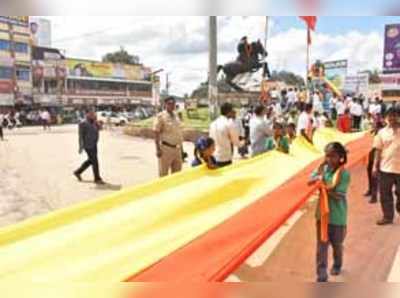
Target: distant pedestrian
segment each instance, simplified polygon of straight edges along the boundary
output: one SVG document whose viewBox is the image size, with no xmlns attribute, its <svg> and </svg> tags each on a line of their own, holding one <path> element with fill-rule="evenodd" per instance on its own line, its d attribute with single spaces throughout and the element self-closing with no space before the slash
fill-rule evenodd
<svg viewBox="0 0 400 298">
<path fill-rule="evenodd" d="M 356 131 L 360 131 L 361 127 L 361 123 L 363 112 L 363 108 L 361 103 L 359 99 L 355 98 L 354 98 L 353 102 L 350 108 L 350 112 L 352 117 L 352 122 L 353 126 L 352 128 Z"/>
<path fill-rule="evenodd" d="M 82 164 L 80 168 L 75 171 L 74 174 L 80 182 L 82 179 L 81 174 L 86 170 L 91 166 L 92 166 L 94 177 L 94 182 L 100 185 L 105 184 L 100 175 L 98 157 L 98 145 L 100 125 L 97 121 L 95 112 L 89 111 L 86 115 L 86 119 L 79 124 L 79 153 L 86 152 L 89 158 Z"/>
<path fill-rule="evenodd" d="M 159 163 L 159 176 L 162 177 L 169 175 L 170 171 L 173 174 L 182 170 L 183 158 L 182 160 L 183 144 L 183 139 L 182 124 L 176 112 L 176 101 L 174 97 L 169 97 L 164 100 L 165 106 L 165 110 L 157 115 L 154 122 L 154 126 L 156 149 L 156 153 Z"/>
<path fill-rule="evenodd" d="M 50 130 L 51 122 L 51 116 L 49 112 L 45 109 L 44 110 L 40 112 L 40 118 L 43 126 L 43 130 L 47 130 L 46 129 Z"/>
<path fill-rule="evenodd" d="M 0 112 L 0 140 L 2 141 L 4 140 L 3 127 L 3 126 L 5 122 L 5 118 L 4 114 Z"/>
<path fill-rule="evenodd" d="M 395 207 L 393 192 L 394 187 L 397 198 L 396 209 L 399 214 L 400 212 L 400 127 L 399 116 L 395 109 L 388 109 L 386 116 L 387 126 L 379 131 L 374 142 L 374 147 L 376 150 L 375 162 L 373 175 L 377 177 L 379 172 L 379 180 L 380 198 L 383 214 L 383 218 L 376 223 L 379 225 L 385 225 L 392 224 L 394 219 L 394 205 Z"/>
<path fill-rule="evenodd" d="M 325 162 L 312 174 L 310 184 L 315 184 L 318 180 L 321 184 L 321 192 L 320 201 L 316 213 L 317 229 L 317 282 L 328 282 L 328 248 L 330 244 L 333 249 L 333 254 L 334 262 L 330 272 L 334 276 L 341 274 L 343 263 L 344 242 L 347 231 L 347 214 L 348 210 L 347 199 L 347 194 L 350 183 L 350 173 L 344 168 L 347 162 L 347 152 L 343 145 L 339 143 L 329 143 L 325 149 Z"/>
</svg>

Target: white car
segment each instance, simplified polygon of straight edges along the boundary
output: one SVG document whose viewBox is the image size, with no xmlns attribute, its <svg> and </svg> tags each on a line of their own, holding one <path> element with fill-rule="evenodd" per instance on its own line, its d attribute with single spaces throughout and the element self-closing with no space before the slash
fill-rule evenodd
<svg viewBox="0 0 400 298">
<path fill-rule="evenodd" d="M 122 115 L 118 113 L 106 111 L 100 111 L 96 113 L 97 115 L 97 120 L 104 125 L 110 122 L 111 122 L 111 124 L 118 126 L 123 126 L 127 124 L 129 122 L 127 118 Z"/>
</svg>

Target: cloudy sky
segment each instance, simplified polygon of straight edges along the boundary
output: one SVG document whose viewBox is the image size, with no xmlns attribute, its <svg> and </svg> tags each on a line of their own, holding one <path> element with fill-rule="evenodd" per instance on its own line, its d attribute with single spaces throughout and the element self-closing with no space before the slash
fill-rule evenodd
<svg viewBox="0 0 400 298">
<path fill-rule="evenodd" d="M 162 68 L 170 73 L 171 91 L 177 94 L 189 93 L 207 78 L 208 56 L 208 18 L 199 16 L 193 17 L 161 17 L 117 16 L 113 17 L 95 16 L 60 16 L 56 17 L 45 17 L 52 21 L 53 45 L 66 51 L 67 56 L 91 59 L 100 59 L 107 52 L 118 50 L 123 45 L 129 52 L 139 55 L 143 63 L 155 69 Z M 367 17 L 319 17 L 317 31 L 313 36 L 312 59 L 332 60 L 337 59 L 349 59 L 350 73 L 365 69 L 380 68 L 382 63 L 384 25 L 388 23 L 400 23 L 400 17 L 390 17 L 371 16 Z M 268 40 L 269 61 L 272 69 L 277 70 L 285 69 L 303 75 L 305 71 L 306 51 L 306 32 L 304 23 L 296 17 L 270 17 Z M 247 35 L 250 39 L 265 38 L 265 16 L 236 17 L 219 17 L 218 31 L 219 63 L 227 62 L 236 56 L 235 46 L 242 35 Z"/>
</svg>

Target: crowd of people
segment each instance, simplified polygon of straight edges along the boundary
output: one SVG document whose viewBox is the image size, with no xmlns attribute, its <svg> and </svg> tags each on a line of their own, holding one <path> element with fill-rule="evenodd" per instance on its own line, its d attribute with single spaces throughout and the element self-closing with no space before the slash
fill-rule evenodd
<svg viewBox="0 0 400 298">
<path fill-rule="evenodd" d="M 314 92 L 308 101 L 300 101 L 294 89 L 281 93 L 286 99 L 278 98 L 267 104 L 260 104 L 247 110 L 242 109 L 238 115 L 232 104 L 226 102 L 221 106 L 220 117 L 211 123 L 208 137 L 200 137 L 195 144 L 194 160 L 192 166 L 206 165 L 210 169 L 221 168 L 232 164 L 236 146 L 240 155 L 245 156 L 248 152 L 254 157 L 272 150 L 277 150 L 283 153 L 289 153 L 291 145 L 297 137 L 302 137 L 312 144 L 315 129 L 327 127 L 335 127 L 343 133 L 364 131 L 375 136 L 368 167 L 369 189 L 366 195 L 371 197 L 370 203 L 376 203 L 379 196 L 384 217 L 376 223 L 380 225 L 393 224 L 395 209 L 400 215 L 400 107 L 398 103 L 384 104 L 378 97 L 371 101 L 362 96 L 352 97 L 340 97 L 319 92 Z M 328 247 L 333 246 L 333 264 L 329 275 L 336 276 L 341 274 L 343 265 L 344 243 L 347 231 L 348 204 L 347 198 L 351 177 L 350 171 L 345 168 L 347 161 L 347 150 L 343 144 L 334 141 L 325 147 L 325 158 L 320 167 L 313 172 L 310 178 L 310 185 L 318 183 L 321 195 L 316 214 L 317 238 L 316 265 L 317 282 L 328 282 Z M 174 99 L 169 97 L 166 101 L 166 110 L 159 114 L 155 123 L 157 157 L 159 158 L 161 177 L 181 170 L 183 141 L 180 121 L 174 111 Z M 328 214 L 324 213 L 323 194 L 325 195 Z M 395 205 L 394 192 L 398 197 Z M 242 149 L 249 146 L 250 150 Z"/>
<path fill-rule="evenodd" d="M 240 155 L 255 157 L 271 150 L 277 150 L 287 155 L 295 139 L 301 137 L 312 144 L 314 131 L 319 128 L 334 127 L 343 132 L 359 131 L 364 130 L 375 138 L 369 157 L 368 172 L 369 189 L 366 195 L 371 197 L 370 203 L 376 203 L 380 199 L 383 216 L 377 223 L 379 226 L 393 224 L 396 209 L 400 215 L 400 107 L 395 102 L 385 106 L 379 99 L 367 100 L 360 97 L 353 98 L 332 96 L 328 103 L 320 99 L 321 93 L 315 92 L 308 102 L 297 101 L 295 95 L 290 96 L 291 100 L 283 101 L 278 99 L 265 104 L 260 104 L 247 110 L 243 109 L 238 113 L 232 104 L 224 103 L 220 108 L 220 116 L 210 124 L 209 136 L 200 137 L 195 143 L 193 167 L 204 165 L 212 170 L 230 165 L 234 162 L 235 147 Z M 342 274 L 344 245 L 347 228 L 348 207 L 347 198 L 351 173 L 345 168 L 347 161 L 347 150 L 343 144 L 334 141 L 325 147 L 325 158 L 320 166 L 311 175 L 309 185 L 317 184 L 320 190 L 320 202 L 316 211 L 317 235 L 316 270 L 318 282 L 328 282 L 328 246 L 332 245 L 334 262 L 329 274 L 334 276 Z M 182 122 L 176 111 L 176 103 L 174 97 L 168 97 L 164 103 L 165 109 L 155 117 L 154 126 L 156 153 L 159 164 L 159 172 L 160 178 L 181 171 L 184 159 Z M 92 165 L 96 184 L 105 184 L 100 175 L 97 153 L 97 145 L 101 126 L 97 124 L 95 112 L 89 112 L 79 126 L 79 152 L 86 151 L 88 158 L 74 174 L 80 181 L 83 172 Z M 395 204 L 394 192 L 398 198 Z M 284 94 L 289 94 L 295 90 L 290 90 Z"/>
</svg>

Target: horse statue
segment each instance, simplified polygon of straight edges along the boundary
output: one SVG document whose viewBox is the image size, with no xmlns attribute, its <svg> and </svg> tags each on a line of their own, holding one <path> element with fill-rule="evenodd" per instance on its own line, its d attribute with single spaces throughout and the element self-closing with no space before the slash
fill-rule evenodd
<svg viewBox="0 0 400 298">
<path fill-rule="evenodd" d="M 260 40 L 257 41 L 247 45 L 247 50 L 240 54 L 236 61 L 231 62 L 224 65 L 219 65 L 217 71 L 217 75 L 222 69 L 226 77 L 225 79 L 227 84 L 232 87 L 236 91 L 241 92 L 245 91 L 235 83 L 233 81 L 237 75 L 245 73 L 252 73 L 256 72 L 263 67 L 263 77 L 270 77 L 270 73 L 268 63 L 259 59 L 261 55 L 261 59 L 266 57 L 268 54 Z"/>
</svg>

